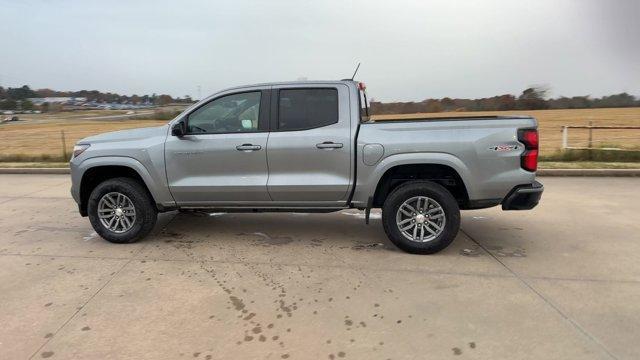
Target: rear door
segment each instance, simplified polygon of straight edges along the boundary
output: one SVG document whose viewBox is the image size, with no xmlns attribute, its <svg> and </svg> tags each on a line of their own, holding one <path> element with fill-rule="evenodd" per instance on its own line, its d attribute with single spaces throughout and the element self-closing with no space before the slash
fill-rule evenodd
<svg viewBox="0 0 640 360">
<path fill-rule="evenodd" d="M 257 89 L 221 95 L 196 109 L 184 119 L 187 124 L 187 135 L 182 137 L 168 136 L 165 146 L 167 177 L 171 192 L 178 204 L 184 206 L 242 205 L 244 201 L 253 205 L 270 202 L 267 187 L 268 172 L 267 167 L 266 152 L 268 129 L 269 90 Z"/>
<path fill-rule="evenodd" d="M 273 87 L 271 102 L 271 129 L 267 149 L 267 154 L 269 171 L 268 188 L 270 196 L 275 203 L 296 206 L 341 206 L 345 204 L 348 196 L 352 163 L 351 156 L 352 152 L 348 86 L 342 84 L 312 85 L 303 85 Z"/>
</svg>

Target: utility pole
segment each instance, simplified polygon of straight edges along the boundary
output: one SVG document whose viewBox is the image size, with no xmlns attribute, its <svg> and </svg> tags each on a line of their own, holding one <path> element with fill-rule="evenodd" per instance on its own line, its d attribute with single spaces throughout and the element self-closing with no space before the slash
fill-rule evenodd
<svg viewBox="0 0 640 360">
<path fill-rule="evenodd" d="M 199 84 L 197 87 L 198 100 L 197 98 L 198 101 L 201 100 L 201 87 Z"/>
</svg>

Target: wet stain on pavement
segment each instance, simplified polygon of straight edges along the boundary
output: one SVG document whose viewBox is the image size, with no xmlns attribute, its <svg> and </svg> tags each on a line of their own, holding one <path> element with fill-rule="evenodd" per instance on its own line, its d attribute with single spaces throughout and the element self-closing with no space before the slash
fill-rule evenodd
<svg viewBox="0 0 640 360">
<path fill-rule="evenodd" d="M 473 247 L 460 249 L 459 254 L 464 256 L 473 257 L 477 257 L 482 255 L 482 252 L 479 246 L 475 245 Z"/>
<path fill-rule="evenodd" d="M 309 245 L 313 247 L 319 247 L 323 246 L 323 240 L 326 240 L 323 238 L 313 238 L 315 239 L 311 239 Z"/>
<path fill-rule="evenodd" d="M 499 257 L 515 257 L 519 258 L 526 257 L 526 250 L 522 248 L 516 248 L 512 250 L 508 250 L 502 249 L 496 250 L 495 255 Z"/>
<path fill-rule="evenodd" d="M 371 249 L 384 248 L 384 244 L 382 243 L 369 243 L 367 244 L 358 244 L 351 247 L 354 250 L 367 250 Z"/>
<path fill-rule="evenodd" d="M 487 245 L 483 246 L 494 255 L 498 257 L 514 257 L 519 258 L 526 257 L 526 249 L 522 248 L 505 249 L 504 247 L 495 245 Z M 459 254 L 463 256 L 474 257 L 483 255 L 483 251 L 481 247 L 477 245 L 475 245 L 468 248 L 460 249 Z"/>
<path fill-rule="evenodd" d="M 166 237 L 177 239 L 181 239 L 185 237 L 185 235 L 180 233 L 165 231 L 164 229 L 161 233 L 161 236 Z M 170 242 L 172 241 L 168 240 L 164 242 Z"/>
<path fill-rule="evenodd" d="M 165 240 L 166 243 L 173 243 L 173 246 L 177 249 L 182 249 L 180 248 L 188 249 L 192 249 L 194 241 L 190 240 L 182 240 L 179 238 L 176 240 L 171 239 L 169 240 Z"/>
<path fill-rule="evenodd" d="M 240 233 L 236 235 L 241 236 L 252 236 L 257 237 L 257 241 L 253 244 L 258 245 L 281 245 L 290 243 L 294 240 L 290 237 L 286 236 L 271 236 L 267 234 L 260 232 L 254 232 L 252 233 Z"/>
<path fill-rule="evenodd" d="M 485 248 L 493 253 L 496 257 L 526 257 L 526 249 L 518 247 L 514 248 L 506 248 L 502 246 L 496 245 L 486 245 Z"/>
<path fill-rule="evenodd" d="M 245 308 L 245 305 L 242 300 L 238 298 L 235 296 L 231 296 L 229 297 L 233 305 L 236 310 L 241 311 Z"/>
</svg>

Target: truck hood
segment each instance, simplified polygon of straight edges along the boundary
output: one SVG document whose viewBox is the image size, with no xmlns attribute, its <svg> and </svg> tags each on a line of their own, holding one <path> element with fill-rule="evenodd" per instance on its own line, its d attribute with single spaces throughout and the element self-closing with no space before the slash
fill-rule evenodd
<svg viewBox="0 0 640 360">
<path fill-rule="evenodd" d="M 90 144 L 121 141 L 132 141 L 146 139 L 153 137 L 166 135 L 168 129 L 168 125 L 164 125 L 159 127 L 152 127 L 132 129 L 109 132 L 84 138 L 77 142 L 79 143 L 86 144 Z"/>
</svg>

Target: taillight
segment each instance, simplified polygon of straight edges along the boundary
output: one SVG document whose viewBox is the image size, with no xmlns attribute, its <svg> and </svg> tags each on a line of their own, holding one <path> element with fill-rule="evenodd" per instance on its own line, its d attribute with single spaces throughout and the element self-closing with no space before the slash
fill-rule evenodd
<svg viewBox="0 0 640 360">
<path fill-rule="evenodd" d="M 538 155 L 539 142 L 538 131 L 535 129 L 519 129 L 518 132 L 518 140 L 525 145 L 525 150 L 521 156 L 521 167 L 525 170 L 533 172 L 537 171 Z"/>
</svg>

